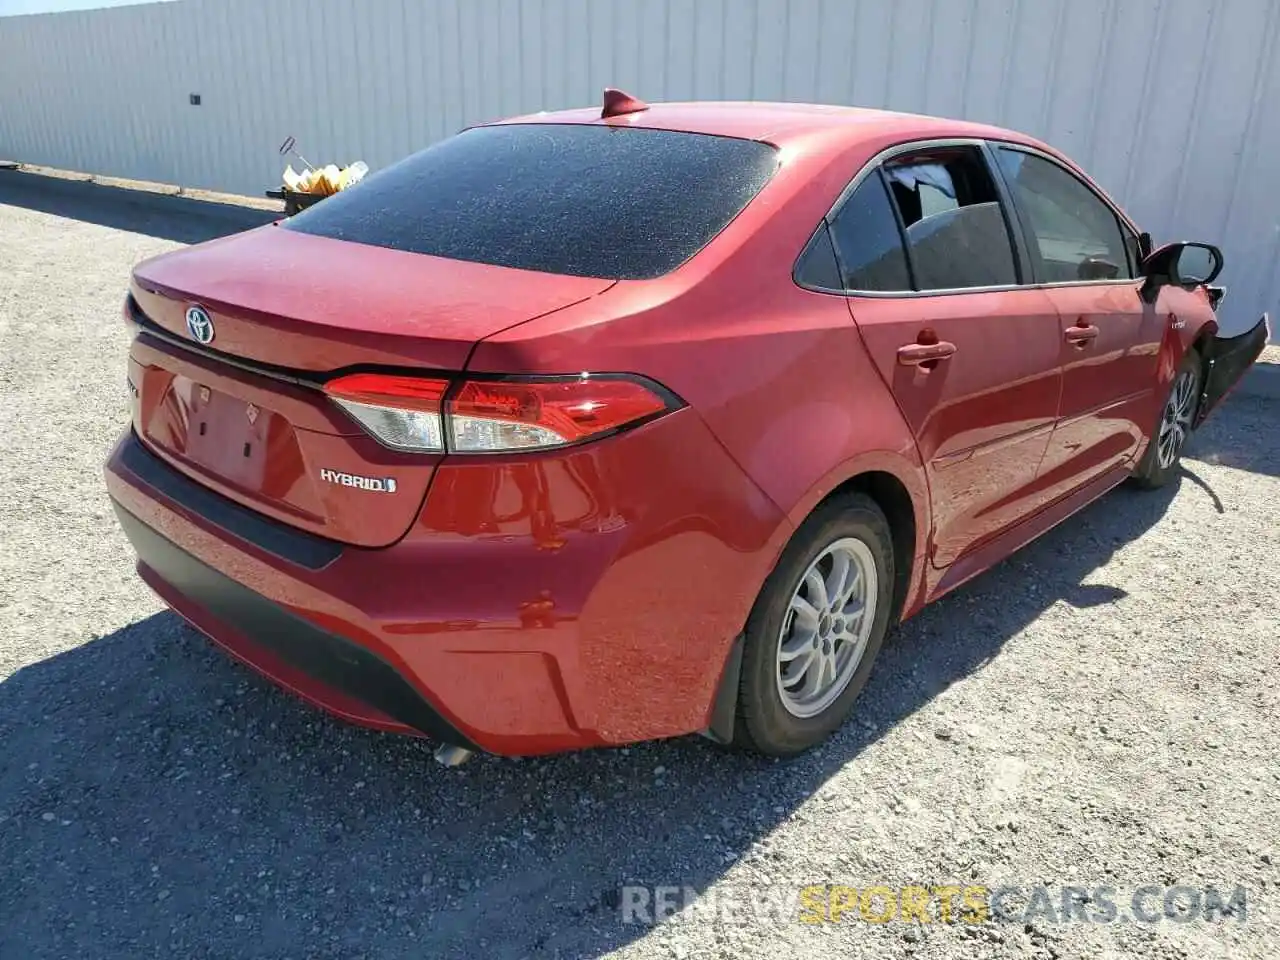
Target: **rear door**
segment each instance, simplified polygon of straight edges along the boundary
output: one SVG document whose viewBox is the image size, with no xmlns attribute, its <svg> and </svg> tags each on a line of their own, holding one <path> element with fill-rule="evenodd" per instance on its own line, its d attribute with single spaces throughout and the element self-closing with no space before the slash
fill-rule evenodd
<svg viewBox="0 0 1280 960">
<path fill-rule="evenodd" d="M 935 527 L 931 561 L 940 568 L 1025 516 L 1033 504 L 1036 474 L 1057 416 L 1060 385 L 1058 316 L 1048 296 L 1041 290 L 1019 287 L 1019 261 L 1009 223 L 980 144 L 949 142 L 930 146 L 911 146 L 863 178 L 831 223 L 854 318 L 873 359 L 913 431 L 928 474 Z"/>
<path fill-rule="evenodd" d="M 1061 319 L 1059 349 L 1063 374 L 1060 421 L 1051 439 L 1042 468 L 1042 498 L 1047 502 L 1069 492 L 1130 459 L 1151 427 L 1159 347 L 1169 321 L 1167 315 L 1142 301 L 1136 267 L 1136 239 L 1105 200 L 1072 172 L 1048 156 L 1008 144 L 992 144 L 992 150 L 1024 229 L 1033 281 L 1044 286 Z"/>
</svg>

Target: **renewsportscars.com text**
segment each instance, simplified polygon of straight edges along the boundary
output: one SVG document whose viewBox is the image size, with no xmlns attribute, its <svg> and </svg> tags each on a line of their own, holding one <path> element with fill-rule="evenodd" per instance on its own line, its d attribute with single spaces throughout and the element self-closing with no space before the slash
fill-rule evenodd
<svg viewBox="0 0 1280 960">
<path fill-rule="evenodd" d="M 690 886 L 622 886 L 618 905 L 623 924 L 648 924 L 710 921 L 823 924 L 828 923 L 1008 923 L 1089 924 L 1132 923 L 1247 922 L 1248 894 L 1243 885 L 1224 890 L 1213 886 L 1149 885 L 1130 887 L 1063 885 L 874 885 L 811 884 L 718 888 L 700 892 Z"/>
</svg>

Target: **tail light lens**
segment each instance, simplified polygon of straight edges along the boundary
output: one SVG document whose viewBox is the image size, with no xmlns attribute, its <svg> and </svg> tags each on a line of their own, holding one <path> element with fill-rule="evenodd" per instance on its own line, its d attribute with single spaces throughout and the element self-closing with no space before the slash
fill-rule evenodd
<svg viewBox="0 0 1280 960">
<path fill-rule="evenodd" d="M 570 378 L 467 380 L 452 387 L 449 381 L 377 374 L 354 374 L 327 383 L 324 391 L 376 439 L 395 449 L 429 452 L 481 453 L 546 449 L 577 443 L 644 422 L 679 406 L 679 401 L 665 391 L 636 377 L 586 375 Z"/>
<path fill-rule="evenodd" d="M 442 400 L 449 386 L 449 381 L 377 374 L 354 374 L 331 381 L 324 388 L 328 396 L 380 442 L 395 449 L 418 452 L 444 452 L 444 445 L 441 411 Z"/>
<path fill-rule="evenodd" d="M 481 452 L 555 447 L 577 442 L 653 417 L 668 409 L 668 401 L 637 381 L 617 378 L 593 378 L 588 376 L 572 380 L 465 382 L 448 402 L 451 449 L 461 452 Z"/>
</svg>

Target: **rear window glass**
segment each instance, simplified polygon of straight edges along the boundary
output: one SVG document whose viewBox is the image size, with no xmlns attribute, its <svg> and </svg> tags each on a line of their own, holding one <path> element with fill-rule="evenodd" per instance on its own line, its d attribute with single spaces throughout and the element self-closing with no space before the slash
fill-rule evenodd
<svg viewBox="0 0 1280 960">
<path fill-rule="evenodd" d="M 664 275 L 691 257 L 730 221 L 762 188 L 778 165 L 774 147 L 755 141 L 661 130 L 577 125 L 515 124 L 471 129 L 411 156 L 285 221 L 284 229 L 348 241 L 461 260 L 561 274 L 616 279 L 646 279 Z"/>
</svg>

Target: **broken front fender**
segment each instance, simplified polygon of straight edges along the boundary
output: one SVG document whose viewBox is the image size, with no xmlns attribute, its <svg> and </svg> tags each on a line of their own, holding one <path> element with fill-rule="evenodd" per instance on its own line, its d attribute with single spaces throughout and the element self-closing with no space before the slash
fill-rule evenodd
<svg viewBox="0 0 1280 960">
<path fill-rule="evenodd" d="M 1270 322 L 1267 314 L 1263 314 L 1255 326 L 1245 333 L 1230 338 L 1212 337 L 1206 346 L 1203 384 L 1195 426 L 1199 425 L 1238 383 L 1249 368 L 1257 360 L 1270 338 Z"/>
</svg>

